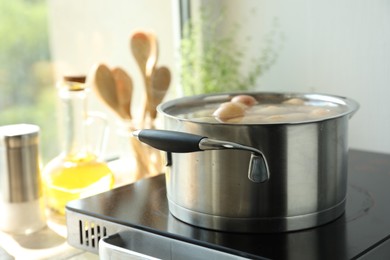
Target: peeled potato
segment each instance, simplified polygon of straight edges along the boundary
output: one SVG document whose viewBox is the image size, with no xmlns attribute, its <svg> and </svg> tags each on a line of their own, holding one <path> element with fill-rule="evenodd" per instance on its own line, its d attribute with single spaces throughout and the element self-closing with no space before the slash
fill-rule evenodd
<svg viewBox="0 0 390 260">
<path fill-rule="evenodd" d="M 219 121 L 226 123 L 234 124 L 238 124 L 242 122 L 242 120 L 246 117 L 235 117 L 233 118 L 221 120 Z"/>
<path fill-rule="evenodd" d="M 235 102 L 225 102 L 227 103 L 222 103 L 218 108 L 218 109 L 214 111 L 213 116 L 214 116 L 222 120 L 230 119 L 232 118 L 244 116 L 245 112 L 245 105 Z"/>
<path fill-rule="evenodd" d="M 304 100 L 303 100 L 299 98 L 292 98 L 290 99 L 289 99 L 283 102 L 283 104 L 298 105 L 304 105 Z"/>
<path fill-rule="evenodd" d="M 286 121 L 286 116 L 284 115 L 271 115 L 273 116 L 269 116 L 264 119 L 264 122 L 269 123 L 273 122 L 277 122 Z"/>
<path fill-rule="evenodd" d="M 322 117 L 328 115 L 331 111 L 329 109 L 321 108 L 317 108 L 313 109 L 310 113 L 310 116 L 315 117 Z"/>
<path fill-rule="evenodd" d="M 241 103 L 245 105 L 250 107 L 256 104 L 257 102 L 257 100 L 253 97 L 249 95 L 236 95 L 238 96 L 234 96 L 231 100 L 231 102 L 236 102 Z"/>
<path fill-rule="evenodd" d="M 272 105 L 268 105 L 257 109 L 257 113 L 265 115 L 278 115 L 287 113 L 291 110 L 285 106 Z"/>
<path fill-rule="evenodd" d="M 202 111 L 193 112 L 188 118 L 196 118 L 202 122 L 217 122 L 233 124 L 252 124 L 275 123 L 290 123 L 314 120 L 329 117 L 340 112 L 341 108 L 333 105 L 319 104 L 311 102 L 302 98 L 293 98 L 287 99 L 281 103 L 263 102 L 259 103 L 253 96 L 247 95 L 238 95 L 231 98 L 231 101 L 220 104 L 215 110 L 217 104 L 213 103 L 209 106 L 204 107 Z"/>
</svg>

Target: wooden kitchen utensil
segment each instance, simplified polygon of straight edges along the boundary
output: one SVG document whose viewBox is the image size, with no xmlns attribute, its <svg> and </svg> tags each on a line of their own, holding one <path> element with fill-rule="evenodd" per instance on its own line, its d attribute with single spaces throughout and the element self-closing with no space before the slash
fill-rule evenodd
<svg viewBox="0 0 390 260">
<path fill-rule="evenodd" d="M 104 64 L 97 64 L 92 67 L 87 76 L 87 85 L 91 87 L 102 101 L 123 119 L 130 119 L 129 113 L 124 113 L 120 107 L 118 97 L 116 90 L 116 83 L 113 75 L 110 69 Z"/>
<path fill-rule="evenodd" d="M 151 90 L 151 95 L 152 99 L 150 105 L 150 115 L 153 121 L 156 118 L 157 114 L 156 107 L 161 103 L 165 96 L 169 87 L 171 79 L 171 75 L 169 70 L 167 67 L 163 66 L 155 69 L 152 75 Z"/>
<path fill-rule="evenodd" d="M 158 48 L 157 39 L 154 34 L 149 32 L 138 31 L 133 33 L 130 40 L 130 45 L 132 53 L 139 67 L 143 77 L 145 85 L 146 96 L 146 100 L 144 114 L 143 118 L 145 119 L 147 113 L 151 112 L 150 103 L 152 98 L 151 95 L 151 78 L 157 62 L 158 54 Z"/>
<path fill-rule="evenodd" d="M 112 74 L 115 81 L 117 98 L 119 114 L 125 116 L 124 119 L 130 119 L 132 118 L 131 113 L 131 104 L 133 88 L 133 83 L 131 77 L 121 68 L 117 67 L 113 69 L 112 70 Z"/>
<path fill-rule="evenodd" d="M 112 71 L 104 64 L 98 64 L 93 67 L 88 75 L 87 80 L 96 93 L 105 104 L 107 105 L 123 119 L 126 121 L 131 119 L 130 107 L 131 103 L 132 82 L 130 77 L 121 69 L 117 68 Z M 137 170 L 135 173 L 137 180 L 143 177 L 142 175 L 149 172 L 149 165 L 145 155 L 147 148 L 143 148 L 141 143 L 141 145 L 131 142 L 134 152 L 134 155 L 138 163 Z M 131 131 L 132 126 L 130 123 L 129 127 L 129 131 Z"/>
</svg>

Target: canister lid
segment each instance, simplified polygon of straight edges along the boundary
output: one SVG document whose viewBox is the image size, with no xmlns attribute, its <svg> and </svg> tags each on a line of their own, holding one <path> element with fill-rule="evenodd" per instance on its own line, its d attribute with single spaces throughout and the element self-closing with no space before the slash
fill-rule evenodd
<svg viewBox="0 0 390 260">
<path fill-rule="evenodd" d="M 38 134 L 40 129 L 37 125 L 27 124 L 15 124 L 13 125 L 0 126 L 0 147 L 15 148 L 20 148 L 26 146 L 38 144 Z"/>
</svg>

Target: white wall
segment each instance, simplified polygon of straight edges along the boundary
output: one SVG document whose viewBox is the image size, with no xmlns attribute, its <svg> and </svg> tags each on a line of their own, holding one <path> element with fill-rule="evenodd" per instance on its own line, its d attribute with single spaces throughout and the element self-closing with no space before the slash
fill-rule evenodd
<svg viewBox="0 0 390 260">
<path fill-rule="evenodd" d="M 166 65 L 173 69 L 174 57 L 178 52 L 175 48 L 173 35 L 176 35 L 173 20 L 177 18 L 176 11 L 170 0 L 145 0 L 141 1 L 129 0 L 53 0 L 48 1 L 49 9 L 49 23 L 52 59 L 56 64 L 57 77 L 61 77 L 65 74 L 86 74 L 94 63 L 105 63 L 111 67 L 120 66 L 128 72 L 132 78 L 135 88 L 134 101 L 137 105 L 143 94 L 144 88 L 142 78 L 130 49 L 130 35 L 136 30 L 140 29 L 154 32 L 157 36 L 159 44 L 159 55 L 157 65 Z"/>
<path fill-rule="evenodd" d="M 158 66 L 164 65 L 169 67 L 175 76 L 174 58 L 179 54 L 174 40 L 180 35 L 176 31 L 174 19 L 178 19 L 176 5 L 172 5 L 172 0 L 82 0 L 48 0 L 50 43 L 52 59 L 55 64 L 56 72 L 58 79 L 64 75 L 77 74 L 87 74 L 90 68 L 96 63 L 104 63 L 112 68 L 118 66 L 126 70 L 132 78 L 134 87 L 132 102 L 132 110 L 133 118 L 140 118 L 144 93 L 144 84 L 138 67 L 130 49 L 130 37 L 133 32 L 140 29 L 154 32 L 158 38 L 159 48 Z M 123 138 L 119 138 L 115 133 L 119 119 L 116 114 L 106 107 L 93 92 L 89 101 L 89 109 L 106 112 L 110 121 L 111 131 L 106 156 L 117 156 L 128 143 L 123 144 Z M 174 76 L 170 86 L 176 85 Z M 171 91 L 167 98 L 171 97 L 175 92 Z"/>
<path fill-rule="evenodd" d="M 358 101 L 362 107 L 350 121 L 350 147 L 367 150 L 390 153 L 390 2 L 386 0 L 343 0 L 212 0 L 214 6 L 228 3 L 227 13 L 230 20 L 226 20 L 226 28 L 237 22 L 241 23 L 242 33 L 238 38 L 244 39 L 248 58 L 257 56 L 266 45 L 266 39 L 272 32 L 273 45 L 278 53 L 277 62 L 258 80 L 258 89 L 268 91 L 281 91 L 318 92 L 347 96 Z M 129 44 L 130 33 L 137 28 L 152 29 L 158 34 L 160 45 L 160 53 L 159 64 L 169 65 L 174 73 L 173 88 L 177 85 L 176 59 L 178 50 L 174 39 L 178 37 L 175 25 L 178 13 L 176 9 L 176 0 L 146 0 L 142 1 L 118 0 L 50 0 L 49 4 L 50 10 L 50 28 L 53 57 L 58 63 L 58 73 L 68 71 L 84 73 L 94 62 L 105 62 L 113 66 L 122 65 L 133 77 L 137 88 L 136 97 L 142 95 L 142 83 L 138 70 L 130 53 Z"/>
<path fill-rule="evenodd" d="M 361 108 L 350 121 L 350 147 L 360 149 L 390 153 L 390 2 L 386 0 L 367 1 L 363 0 L 347 0 L 343 1 L 331 0 L 230 0 L 228 6 L 228 11 L 230 19 L 235 22 L 239 21 L 244 29 L 243 33 L 251 36 L 248 50 L 249 56 L 254 56 L 259 53 L 264 46 L 266 35 L 276 30 L 278 36 L 273 37 L 275 45 L 281 44 L 282 48 L 278 52 L 278 61 L 258 80 L 258 89 L 268 91 L 290 91 L 327 93 L 345 96 L 355 99 L 360 103 Z M 231 26 L 227 20 L 226 26 Z M 244 35 L 239 38 L 247 39 Z"/>
</svg>

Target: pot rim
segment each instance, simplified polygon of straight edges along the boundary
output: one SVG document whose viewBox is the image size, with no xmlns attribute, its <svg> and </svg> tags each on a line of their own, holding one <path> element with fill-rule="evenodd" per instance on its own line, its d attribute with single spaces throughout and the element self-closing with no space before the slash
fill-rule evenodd
<svg viewBox="0 0 390 260">
<path fill-rule="evenodd" d="M 229 92 L 223 93 L 203 94 L 191 96 L 186 96 L 161 103 L 157 108 L 158 113 L 162 115 L 179 121 L 188 122 L 205 125 L 217 125 L 238 126 L 249 125 L 254 126 L 259 125 L 263 126 L 270 125 L 292 125 L 313 123 L 320 122 L 342 117 L 348 115 L 350 119 L 360 107 L 359 103 L 353 99 L 342 96 L 329 94 L 309 92 L 278 92 L 256 91 L 251 92 Z M 190 106 L 194 104 L 211 103 L 218 103 L 225 102 L 237 95 L 248 95 L 257 96 L 261 95 L 266 96 L 276 96 L 280 98 L 302 98 L 308 100 L 316 100 L 334 103 L 346 107 L 347 109 L 340 113 L 323 118 L 306 120 L 291 122 L 278 122 L 256 123 L 248 123 L 244 124 L 238 123 L 212 122 L 204 122 L 186 118 L 182 118 L 176 115 L 167 112 L 167 110 L 175 110 L 175 107 L 184 106 Z"/>
</svg>

